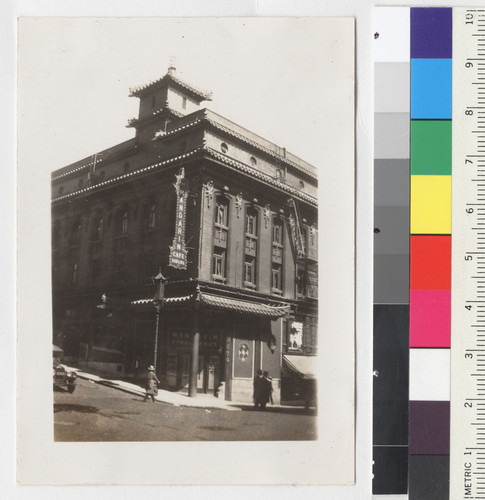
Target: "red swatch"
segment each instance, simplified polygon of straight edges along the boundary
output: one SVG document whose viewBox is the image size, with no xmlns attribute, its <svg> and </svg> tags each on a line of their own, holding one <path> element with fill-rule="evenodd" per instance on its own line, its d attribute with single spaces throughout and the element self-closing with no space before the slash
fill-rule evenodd
<svg viewBox="0 0 485 500">
<path fill-rule="evenodd" d="M 442 236 L 432 235 L 428 236 L 420 235 L 411 235 L 410 240 L 410 290 L 451 290 L 451 236 L 447 235 Z"/>
</svg>

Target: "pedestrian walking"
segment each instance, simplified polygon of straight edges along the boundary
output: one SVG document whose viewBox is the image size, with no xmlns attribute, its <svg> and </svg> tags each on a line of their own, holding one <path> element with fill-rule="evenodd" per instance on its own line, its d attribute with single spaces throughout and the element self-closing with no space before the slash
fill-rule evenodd
<svg viewBox="0 0 485 500">
<path fill-rule="evenodd" d="M 148 368 L 147 380 L 146 385 L 146 393 L 144 398 L 144 402 L 146 402 L 150 396 L 154 403 L 154 396 L 158 394 L 158 385 L 160 382 L 155 373 L 153 365 L 150 365 Z"/>
</svg>

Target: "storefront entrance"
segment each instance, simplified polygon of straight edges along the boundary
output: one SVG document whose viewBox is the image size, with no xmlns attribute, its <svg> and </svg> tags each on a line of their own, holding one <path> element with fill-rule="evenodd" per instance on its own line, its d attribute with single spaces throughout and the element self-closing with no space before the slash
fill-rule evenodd
<svg viewBox="0 0 485 500">
<path fill-rule="evenodd" d="M 201 355 L 199 358 L 199 368 L 197 380 L 197 388 L 198 392 L 205 393 L 214 394 L 217 390 L 220 380 L 220 356 L 212 355 Z M 187 380 L 187 388 L 188 386 L 188 378 Z"/>
<path fill-rule="evenodd" d="M 188 391 L 189 385 L 191 365 L 191 335 L 189 331 L 181 329 L 178 331 L 170 331 L 168 338 L 169 350 L 166 357 L 166 364 L 164 368 L 162 366 L 162 378 L 164 378 L 167 388 L 172 391 Z M 200 352 L 198 360 L 197 389 L 197 393 L 216 394 L 221 380 L 222 369 L 221 366 L 222 361 L 221 334 L 202 330 L 200 345 Z"/>
</svg>

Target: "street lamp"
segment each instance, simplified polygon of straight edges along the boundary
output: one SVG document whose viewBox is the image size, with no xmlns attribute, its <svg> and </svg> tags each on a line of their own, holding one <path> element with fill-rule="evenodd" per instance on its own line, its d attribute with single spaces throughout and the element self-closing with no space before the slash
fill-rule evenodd
<svg viewBox="0 0 485 500">
<path fill-rule="evenodd" d="M 164 291 L 167 280 L 162 274 L 160 268 L 158 275 L 153 278 L 156 283 L 156 288 L 155 295 L 153 301 L 156 311 L 156 324 L 155 329 L 154 350 L 153 367 L 156 374 L 157 363 L 158 345 L 160 314 L 160 313 L 164 300 Z"/>
</svg>

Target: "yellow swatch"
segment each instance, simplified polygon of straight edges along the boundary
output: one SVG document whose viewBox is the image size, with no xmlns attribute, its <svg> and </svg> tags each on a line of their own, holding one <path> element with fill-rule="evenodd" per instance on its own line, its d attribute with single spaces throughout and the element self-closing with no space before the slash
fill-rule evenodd
<svg viewBox="0 0 485 500">
<path fill-rule="evenodd" d="M 451 175 L 411 175 L 411 199 L 410 218 L 411 234 L 451 234 Z"/>
</svg>

